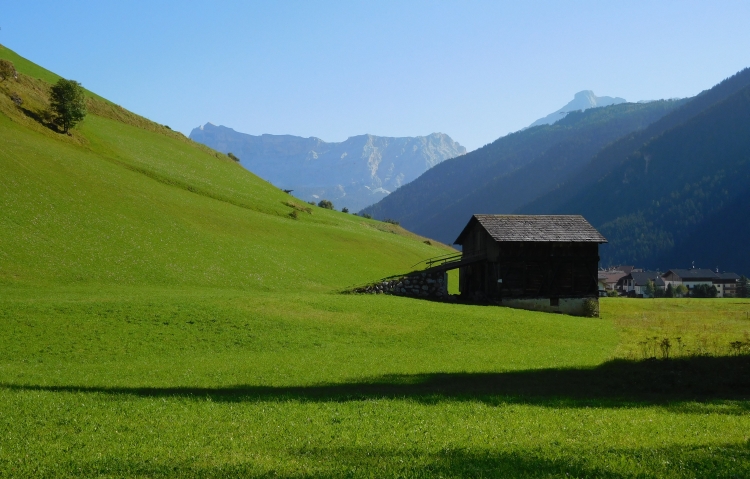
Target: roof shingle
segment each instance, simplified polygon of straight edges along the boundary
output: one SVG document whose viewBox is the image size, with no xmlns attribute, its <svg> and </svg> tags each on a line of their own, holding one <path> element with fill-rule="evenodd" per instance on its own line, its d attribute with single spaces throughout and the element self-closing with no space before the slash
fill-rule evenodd
<svg viewBox="0 0 750 479">
<path fill-rule="evenodd" d="M 498 242 L 516 241 L 521 242 L 587 242 L 604 243 L 608 241 L 580 215 L 497 215 L 475 214 L 456 240 L 455 244 L 462 244 L 463 238 L 474 221 L 478 221 L 491 236 Z"/>
</svg>

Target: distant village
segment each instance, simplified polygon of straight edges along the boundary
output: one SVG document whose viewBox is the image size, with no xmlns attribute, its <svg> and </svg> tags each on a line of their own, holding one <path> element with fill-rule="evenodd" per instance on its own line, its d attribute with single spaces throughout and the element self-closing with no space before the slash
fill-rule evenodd
<svg viewBox="0 0 750 479">
<path fill-rule="evenodd" d="M 663 273 L 658 271 L 647 271 L 630 266 L 622 265 L 600 270 L 598 274 L 599 296 L 624 296 L 638 298 L 671 297 L 712 297 L 723 298 L 748 297 L 748 279 L 733 272 L 720 272 L 718 268 L 714 270 L 693 267 L 689 269 L 671 269 Z"/>
</svg>

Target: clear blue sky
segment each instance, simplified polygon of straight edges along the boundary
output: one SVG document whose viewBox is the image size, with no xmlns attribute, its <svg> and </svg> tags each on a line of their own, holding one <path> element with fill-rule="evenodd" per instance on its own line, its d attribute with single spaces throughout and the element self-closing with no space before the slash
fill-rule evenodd
<svg viewBox="0 0 750 479">
<path fill-rule="evenodd" d="M 471 150 L 524 126 L 566 104 L 578 90 L 590 89 L 599 95 L 621 96 L 631 101 L 695 95 L 750 64 L 750 1 L 656 1 L 652 2 L 576 1 L 352 1 L 331 2 L 295 1 L 67 1 L 5 0 L 0 15 L 0 42 L 24 56 L 144 116 L 186 133 L 207 121 L 251 134 L 272 133 L 319 137 L 330 142 L 365 133 L 393 136 L 425 135 L 437 131 L 447 133 Z"/>
</svg>

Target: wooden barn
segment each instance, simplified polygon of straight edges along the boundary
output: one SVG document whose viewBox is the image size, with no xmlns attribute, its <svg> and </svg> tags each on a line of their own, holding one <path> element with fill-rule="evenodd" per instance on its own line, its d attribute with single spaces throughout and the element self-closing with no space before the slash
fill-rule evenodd
<svg viewBox="0 0 750 479">
<path fill-rule="evenodd" d="M 473 216 L 454 243 L 463 246 L 459 270 L 459 287 L 462 295 L 477 299 L 482 298 L 510 307 L 579 315 L 586 313 L 584 303 L 589 299 L 598 302 L 598 281 L 599 245 L 608 241 L 580 215 L 481 215 Z"/>
</svg>

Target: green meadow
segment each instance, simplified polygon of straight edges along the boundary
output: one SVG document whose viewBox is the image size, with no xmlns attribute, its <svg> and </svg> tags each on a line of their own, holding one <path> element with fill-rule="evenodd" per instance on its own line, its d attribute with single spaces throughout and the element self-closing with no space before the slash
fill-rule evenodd
<svg viewBox="0 0 750 479">
<path fill-rule="evenodd" d="M 44 125 L 45 91 L 55 75 L 0 47 L 0 57 L 12 60 L 22 75 L 0 87 L 0 477 L 467 477 L 742 478 L 750 475 L 750 356 L 730 347 L 731 342 L 749 342 L 748 300 L 661 299 L 657 300 L 602 299 L 602 318 L 585 318 L 377 295 L 344 294 L 353 286 L 411 270 L 419 262 L 451 250 L 394 226 L 304 204 L 244 170 L 230 159 L 90 93 L 88 117 L 67 137 Z M 12 92 L 25 99 L 20 108 L 9 99 Z M 666 337 L 672 346 L 666 355 L 658 345 Z"/>
</svg>

